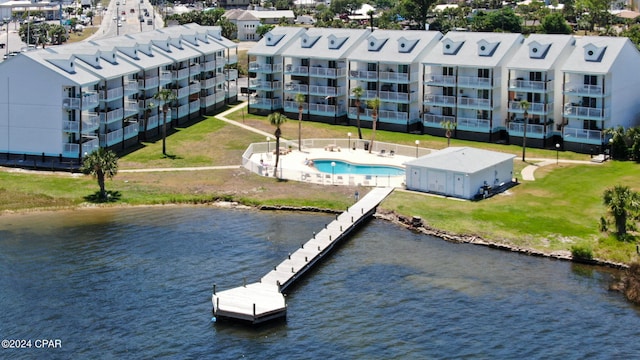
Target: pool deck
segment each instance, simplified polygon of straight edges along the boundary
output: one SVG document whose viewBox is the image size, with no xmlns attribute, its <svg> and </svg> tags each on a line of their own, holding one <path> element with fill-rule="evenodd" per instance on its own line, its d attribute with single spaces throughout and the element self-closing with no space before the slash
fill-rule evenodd
<svg viewBox="0 0 640 360">
<path fill-rule="evenodd" d="M 328 148 L 305 148 L 301 151 L 294 149 L 287 153 L 280 155 L 278 168 L 278 176 L 285 179 L 327 185 L 374 186 L 381 186 L 402 187 L 405 181 L 405 176 L 389 176 L 385 175 L 373 176 L 342 174 L 331 174 L 320 172 L 315 167 L 304 164 L 309 160 L 332 160 L 349 162 L 354 164 L 394 166 L 404 168 L 404 163 L 415 158 L 401 155 L 390 155 L 386 151 L 384 155 L 376 151 L 370 153 L 362 149 L 348 149 L 336 147 L 332 150 Z M 251 163 L 258 167 L 261 159 L 266 168 L 256 169 L 258 174 L 272 176 L 276 158 L 272 151 L 271 153 L 254 153 L 251 157 Z"/>
</svg>

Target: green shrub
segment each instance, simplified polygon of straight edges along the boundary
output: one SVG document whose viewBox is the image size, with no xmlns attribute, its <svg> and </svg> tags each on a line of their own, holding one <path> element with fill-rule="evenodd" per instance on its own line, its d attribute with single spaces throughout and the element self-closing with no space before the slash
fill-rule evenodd
<svg viewBox="0 0 640 360">
<path fill-rule="evenodd" d="M 591 247 L 587 245 L 581 244 L 577 245 L 572 245 L 571 250 L 572 255 L 575 259 L 592 260 L 593 258 L 593 253 Z"/>
</svg>

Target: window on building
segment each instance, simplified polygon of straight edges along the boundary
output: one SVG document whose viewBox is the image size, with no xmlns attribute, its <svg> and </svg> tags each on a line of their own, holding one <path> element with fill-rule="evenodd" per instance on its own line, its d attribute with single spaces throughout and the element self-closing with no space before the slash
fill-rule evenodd
<svg viewBox="0 0 640 360">
<path fill-rule="evenodd" d="M 478 69 L 477 74 L 478 72 L 478 78 L 490 78 L 490 70 L 488 69 Z"/>
<path fill-rule="evenodd" d="M 368 63 L 367 66 L 367 70 L 370 71 L 377 71 L 377 64 L 375 63 Z"/>
</svg>

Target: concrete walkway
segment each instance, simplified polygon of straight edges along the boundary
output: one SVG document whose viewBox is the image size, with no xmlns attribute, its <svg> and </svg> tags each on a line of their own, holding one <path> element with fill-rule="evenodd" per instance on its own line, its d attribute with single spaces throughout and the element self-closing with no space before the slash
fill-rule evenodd
<svg viewBox="0 0 640 360">
<path fill-rule="evenodd" d="M 535 181 L 534 172 L 540 167 L 555 164 L 556 162 L 560 163 L 581 164 L 585 164 L 598 165 L 603 163 L 601 162 L 588 161 L 576 160 L 566 160 L 558 159 L 560 160 L 555 160 L 540 158 L 528 158 L 526 162 L 536 162 L 535 164 L 531 164 L 525 167 L 521 172 L 522 180 L 529 181 Z"/>
<path fill-rule="evenodd" d="M 270 133 L 251 127 L 239 122 L 232 120 L 226 118 L 226 115 L 237 111 L 248 106 L 248 102 L 245 101 L 221 113 L 214 116 L 215 118 L 228 123 L 267 137 L 275 138 L 274 134 Z M 284 137 L 280 137 L 280 141 L 288 141 Z"/>
</svg>

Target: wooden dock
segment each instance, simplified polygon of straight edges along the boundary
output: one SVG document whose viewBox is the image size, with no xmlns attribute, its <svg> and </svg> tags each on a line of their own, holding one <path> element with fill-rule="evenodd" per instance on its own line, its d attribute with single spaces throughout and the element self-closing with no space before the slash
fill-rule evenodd
<svg viewBox="0 0 640 360">
<path fill-rule="evenodd" d="M 374 188 L 346 211 L 339 215 L 298 249 L 263 277 L 256 283 L 246 284 L 240 287 L 217 292 L 215 285 L 212 298 L 213 308 L 213 314 L 215 318 L 243 321 L 256 324 L 275 319 L 285 317 L 287 307 L 283 293 L 309 270 L 329 253 L 338 244 L 367 219 L 374 214 L 379 203 L 393 191 L 392 187 L 385 188 Z"/>
</svg>

